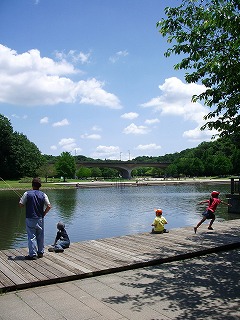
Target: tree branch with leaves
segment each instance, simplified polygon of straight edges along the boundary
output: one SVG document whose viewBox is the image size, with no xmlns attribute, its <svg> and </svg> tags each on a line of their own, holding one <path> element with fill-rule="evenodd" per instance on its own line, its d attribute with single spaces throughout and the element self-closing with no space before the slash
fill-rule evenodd
<svg viewBox="0 0 240 320">
<path fill-rule="evenodd" d="M 180 6 L 173 8 L 169 7 L 165 8 L 166 17 L 157 23 L 160 32 L 172 46 L 165 53 L 166 58 L 174 54 L 183 56 L 182 60 L 173 67 L 177 70 L 182 69 L 186 70 L 185 79 L 187 83 L 200 83 L 206 86 L 206 90 L 200 94 L 193 96 L 192 101 L 203 101 L 210 109 L 209 113 L 204 117 L 205 123 L 201 129 L 216 129 L 221 137 L 231 134 L 238 135 L 240 120 L 239 110 L 240 106 L 240 63 L 239 59 L 240 53 L 240 5 L 239 0 L 183 0 Z"/>
</svg>

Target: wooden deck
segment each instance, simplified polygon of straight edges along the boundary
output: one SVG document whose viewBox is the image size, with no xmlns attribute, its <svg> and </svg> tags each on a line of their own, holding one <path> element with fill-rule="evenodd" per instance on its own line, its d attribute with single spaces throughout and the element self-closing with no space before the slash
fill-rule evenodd
<svg viewBox="0 0 240 320">
<path fill-rule="evenodd" d="M 37 286 L 78 279 L 136 268 L 199 256 L 205 254 L 240 247 L 240 219 L 223 222 L 215 222 L 213 231 L 207 230 L 207 225 L 205 224 L 200 227 L 196 235 L 191 227 L 173 229 L 167 234 L 154 234 L 146 233 L 110 238 L 72 243 L 70 248 L 61 253 L 54 253 L 46 251 L 43 258 L 33 261 L 24 260 L 24 256 L 28 254 L 27 248 L 23 248 L 0 251 L 0 292 L 3 292 Z"/>
</svg>

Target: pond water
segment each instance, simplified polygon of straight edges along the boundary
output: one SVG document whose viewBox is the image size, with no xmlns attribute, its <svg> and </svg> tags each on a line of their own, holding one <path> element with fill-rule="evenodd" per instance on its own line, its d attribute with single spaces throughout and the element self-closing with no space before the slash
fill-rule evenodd
<svg viewBox="0 0 240 320">
<path fill-rule="evenodd" d="M 45 244 L 49 245 L 53 243 L 56 233 L 56 225 L 59 220 L 64 222 L 72 242 L 126 235 L 151 231 L 151 225 L 155 216 L 154 208 L 162 208 L 163 214 L 168 221 L 167 229 L 189 226 L 193 226 L 201 219 L 201 215 L 206 205 L 197 205 L 198 202 L 208 198 L 212 190 L 216 189 L 220 191 L 222 200 L 226 201 L 226 195 L 230 190 L 230 185 L 220 185 L 214 186 L 202 184 L 195 185 L 162 185 L 154 186 L 124 187 L 92 188 L 79 189 L 41 190 L 48 194 L 52 207 L 45 219 Z M 18 196 L 12 191 L 0 191 L 0 198 L 1 213 L 0 236 L 0 249 L 9 249 L 19 247 L 27 247 L 27 238 L 25 226 L 25 208 L 20 209 L 18 206 Z M 237 214 L 228 214 L 227 206 L 221 205 L 217 208 L 216 219 L 218 221 L 240 218 Z M 207 227 L 203 225 L 202 228 Z"/>
</svg>

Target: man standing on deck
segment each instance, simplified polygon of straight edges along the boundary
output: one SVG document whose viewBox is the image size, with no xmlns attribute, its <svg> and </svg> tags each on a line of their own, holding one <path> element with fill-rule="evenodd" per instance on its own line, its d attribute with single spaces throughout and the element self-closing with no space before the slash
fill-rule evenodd
<svg viewBox="0 0 240 320">
<path fill-rule="evenodd" d="M 28 243 L 29 255 L 24 257 L 27 260 L 36 260 L 37 257 L 42 258 L 44 253 L 44 217 L 48 212 L 52 208 L 47 195 L 38 189 L 41 187 L 41 182 L 40 178 L 34 178 L 32 181 L 32 190 L 26 191 L 21 198 L 19 202 L 20 207 L 26 206 L 26 226 L 28 238 Z"/>
</svg>

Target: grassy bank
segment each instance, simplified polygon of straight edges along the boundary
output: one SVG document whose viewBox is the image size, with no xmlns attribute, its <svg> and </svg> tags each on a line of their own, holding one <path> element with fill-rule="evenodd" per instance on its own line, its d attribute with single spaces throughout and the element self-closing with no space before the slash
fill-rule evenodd
<svg viewBox="0 0 240 320">
<path fill-rule="evenodd" d="M 21 182 L 14 180 L 8 180 L 4 181 L 0 180 L 0 190 L 9 190 L 13 189 L 18 190 L 24 190 L 31 189 L 31 182 Z M 47 182 L 47 183 L 42 180 L 42 188 L 40 189 L 47 189 L 51 188 L 58 189 L 63 189 L 69 187 L 73 187 L 72 185 L 66 186 L 68 185 L 57 184 L 54 182 Z M 72 182 L 74 182 L 73 180 Z"/>
<path fill-rule="evenodd" d="M 198 178 L 189 178 L 179 179 L 169 178 L 165 180 L 161 179 L 141 178 L 140 179 L 136 178 L 129 180 L 115 179 L 102 181 L 84 180 L 79 180 L 69 179 L 64 183 L 56 179 L 45 183 L 45 179 L 42 179 L 42 189 L 62 189 L 75 188 L 76 184 L 82 184 L 89 187 L 98 185 L 99 187 L 103 184 L 120 183 L 126 183 L 135 184 L 138 180 L 138 184 L 151 182 L 155 184 L 170 183 L 192 183 L 196 182 L 197 183 L 201 182 L 202 183 L 206 182 L 207 183 L 212 182 L 212 183 L 216 182 L 229 183 L 230 185 L 230 177 L 225 178 L 213 177 L 202 177 Z M 31 178 L 29 181 L 9 180 L 0 180 L 0 190 L 12 190 L 10 189 L 19 190 L 26 190 L 31 189 Z"/>
<path fill-rule="evenodd" d="M 58 179 L 52 179 L 45 183 L 45 179 L 41 178 L 42 184 L 41 190 L 42 189 L 59 189 L 74 188 L 76 184 L 80 183 L 84 183 L 84 184 L 88 183 L 90 184 L 94 181 L 92 180 L 83 180 L 69 179 L 68 178 L 66 182 L 61 181 Z M 31 180 L 33 179 L 17 180 L 1 180 L 1 177 L 0 179 L 0 190 L 12 190 L 10 189 L 19 190 L 24 190 L 31 189 Z M 122 180 L 116 179 L 109 179 L 104 182 L 119 182 L 119 181 L 123 182 L 128 181 L 129 183 L 129 180 L 125 180 L 121 179 Z M 133 178 L 132 182 L 136 182 Z"/>
</svg>

